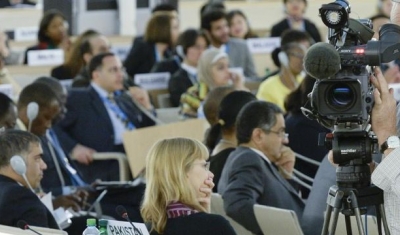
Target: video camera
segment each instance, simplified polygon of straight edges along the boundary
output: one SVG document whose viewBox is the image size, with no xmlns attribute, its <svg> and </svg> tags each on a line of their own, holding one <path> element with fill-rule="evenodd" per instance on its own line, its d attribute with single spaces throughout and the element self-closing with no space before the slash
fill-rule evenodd
<svg viewBox="0 0 400 235">
<path fill-rule="evenodd" d="M 379 66 L 384 63 L 400 58 L 400 27 L 393 24 L 382 25 L 379 41 L 372 41 L 373 32 L 371 20 L 367 19 L 354 20 L 349 17 L 351 9 L 347 0 L 337 0 L 333 2 L 322 6 L 319 10 L 320 16 L 325 25 L 329 28 L 328 33 L 329 44 L 325 43 L 318 43 L 310 47 L 304 59 L 304 66 L 306 71 L 317 80 L 310 95 L 311 110 L 302 107 L 303 114 L 312 119 L 316 119 L 322 125 L 334 131 L 324 137 L 325 146 L 333 151 L 333 161 L 339 165 L 337 172 L 338 186 L 349 187 L 361 187 L 370 185 L 370 170 L 367 164 L 372 160 L 376 138 L 370 128 L 370 115 L 374 101 L 373 92 L 374 88 L 369 79 L 371 71 L 367 67 L 372 66 Z"/>
</svg>

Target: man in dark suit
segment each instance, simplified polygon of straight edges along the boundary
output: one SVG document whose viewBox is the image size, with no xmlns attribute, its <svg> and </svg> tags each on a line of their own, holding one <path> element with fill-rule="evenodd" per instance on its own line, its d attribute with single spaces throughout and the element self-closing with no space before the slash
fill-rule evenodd
<svg viewBox="0 0 400 235">
<path fill-rule="evenodd" d="M 227 53 L 229 57 L 229 67 L 239 67 L 243 69 L 244 76 L 247 78 L 257 78 L 257 76 L 252 56 L 245 41 L 240 39 L 232 38 L 229 35 L 229 31 L 228 22 L 226 18 L 226 12 L 219 10 L 211 10 L 206 12 L 202 15 L 201 22 L 201 28 L 205 30 L 209 39 L 211 43 L 211 47 L 219 49 Z"/>
<path fill-rule="evenodd" d="M 123 88 L 123 70 L 121 61 L 113 53 L 104 53 L 93 57 L 89 65 L 89 71 L 92 77 L 91 85 L 85 89 L 72 89 L 68 95 L 66 107 L 67 111 L 65 118 L 55 126 L 55 130 L 66 153 L 70 153 L 73 159 L 79 162 L 77 166 L 86 182 L 93 182 L 97 179 L 106 180 L 119 180 L 118 165 L 116 161 L 109 161 L 93 162 L 92 154 L 95 152 L 125 152 L 122 142 L 122 136 L 125 131 L 132 130 L 143 127 L 151 126 L 155 124 L 148 111 L 152 111 L 153 108 L 145 91 L 138 88 L 137 96 L 133 98 L 124 92 L 120 92 Z"/>
<path fill-rule="evenodd" d="M 237 118 L 237 127 L 236 136 L 238 141 L 239 147 L 229 155 L 222 173 L 218 186 L 218 192 L 222 195 L 224 202 L 224 207 L 227 214 L 229 216 L 249 230 L 256 234 L 263 234 L 257 222 L 253 209 L 254 204 L 258 204 L 293 210 L 300 220 L 304 208 L 304 204 L 296 191 L 288 181 L 291 177 L 293 171 L 295 159 L 293 151 L 283 145 L 288 143 L 288 137 L 285 132 L 285 124 L 282 110 L 274 104 L 262 101 L 253 101 L 244 106 Z"/>
<path fill-rule="evenodd" d="M 1 151 L 0 162 L 0 224 L 11 226 L 17 226 L 18 220 L 25 220 L 29 225 L 59 229 L 58 225 L 50 212 L 31 189 L 39 187 L 46 165 L 41 158 L 42 154 L 42 149 L 40 145 L 40 140 L 34 135 L 24 131 L 16 130 L 9 130 L 0 134 L 0 147 Z M 10 159 L 17 155 L 23 158 L 23 164 L 19 166 L 26 169 L 26 179 L 11 166 Z"/>
</svg>

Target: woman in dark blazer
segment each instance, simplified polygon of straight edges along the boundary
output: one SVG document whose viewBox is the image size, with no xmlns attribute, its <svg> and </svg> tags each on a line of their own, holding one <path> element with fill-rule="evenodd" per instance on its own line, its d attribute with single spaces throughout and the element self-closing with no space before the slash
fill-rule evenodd
<svg viewBox="0 0 400 235">
<path fill-rule="evenodd" d="M 283 2 L 285 6 L 285 12 L 287 15 L 287 17 L 276 24 L 272 27 L 271 32 L 271 37 L 280 37 L 285 30 L 290 29 L 295 29 L 307 32 L 311 36 L 315 42 L 321 42 L 321 37 L 316 25 L 304 17 L 305 10 L 307 5 L 307 0 L 284 0 Z"/>
<path fill-rule="evenodd" d="M 180 103 L 180 98 L 183 93 L 189 88 L 198 82 L 197 77 L 197 64 L 202 53 L 209 45 L 209 42 L 205 34 L 195 29 L 188 29 L 181 34 L 178 39 L 177 45 L 177 49 L 178 53 L 183 55 L 184 58 L 182 62 L 178 71 L 174 73 L 169 81 L 168 88 L 170 95 L 170 100 L 173 107 L 178 107 Z"/>
<path fill-rule="evenodd" d="M 133 78 L 137 74 L 150 72 L 154 64 L 162 60 L 173 56 L 172 50 L 178 36 L 179 30 L 179 23 L 176 14 L 165 12 L 161 12 L 159 13 L 155 13 L 149 21 L 147 25 L 145 34 L 143 39 L 136 39 L 124 63 L 127 73 Z"/>
</svg>

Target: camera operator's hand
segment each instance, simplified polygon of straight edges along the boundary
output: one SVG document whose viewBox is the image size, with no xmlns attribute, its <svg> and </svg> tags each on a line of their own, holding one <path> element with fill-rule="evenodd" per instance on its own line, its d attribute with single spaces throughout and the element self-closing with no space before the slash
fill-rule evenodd
<svg viewBox="0 0 400 235">
<path fill-rule="evenodd" d="M 374 93 L 374 97 L 375 101 L 371 117 L 372 125 L 372 129 L 376 135 L 378 139 L 379 147 L 390 136 L 397 135 L 396 130 L 396 102 L 393 95 L 393 89 L 389 89 L 386 81 L 380 69 L 381 68 L 376 67 L 374 71 L 376 75 L 371 75 L 371 81 L 375 87 Z M 385 151 L 385 155 L 387 154 Z"/>
<path fill-rule="evenodd" d="M 390 18 L 392 23 L 395 24 L 400 25 L 400 3 L 395 2 L 393 1 L 392 9 L 391 12 L 391 16 Z"/>
<path fill-rule="evenodd" d="M 287 179 L 290 179 L 292 176 L 295 163 L 295 154 L 291 149 L 290 147 L 284 146 L 283 146 L 281 151 L 281 155 L 280 156 L 275 163 L 280 169 L 281 174 Z"/>
</svg>

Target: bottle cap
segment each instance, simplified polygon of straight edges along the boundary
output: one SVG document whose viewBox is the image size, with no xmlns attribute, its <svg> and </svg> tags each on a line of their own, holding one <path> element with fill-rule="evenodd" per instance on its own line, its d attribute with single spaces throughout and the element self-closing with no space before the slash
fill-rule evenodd
<svg viewBox="0 0 400 235">
<path fill-rule="evenodd" d="M 103 227 L 107 226 L 108 222 L 108 220 L 104 219 L 100 219 L 99 222 L 99 226 L 103 226 L 101 227 L 105 226 Z"/>
<path fill-rule="evenodd" d="M 96 226 L 96 219 L 90 218 L 92 219 L 87 219 L 87 226 Z"/>
</svg>

